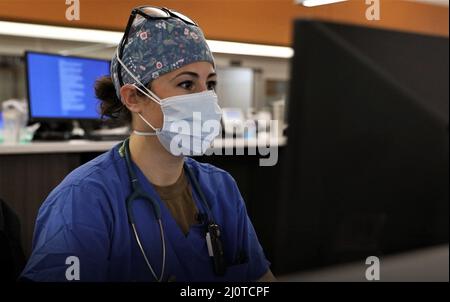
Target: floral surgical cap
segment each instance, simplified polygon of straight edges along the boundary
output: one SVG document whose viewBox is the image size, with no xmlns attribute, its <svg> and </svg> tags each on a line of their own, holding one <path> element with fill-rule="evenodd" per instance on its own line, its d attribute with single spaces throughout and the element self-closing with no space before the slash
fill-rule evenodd
<svg viewBox="0 0 450 302">
<path fill-rule="evenodd" d="M 204 61 L 209 62 L 214 66 L 214 58 L 207 44 L 204 36 L 200 28 L 194 25 L 190 25 L 179 19 L 172 17 L 173 18 L 151 20 L 144 18 L 136 18 L 130 29 L 123 51 L 121 59 L 125 65 L 141 83 L 147 86 L 148 84 L 162 75 L 194 62 Z M 120 99 L 120 85 L 117 74 L 118 70 L 121 72 L 122 80 L 124 84 L 133 83 L 137 82 L 126 71 L 123 67 L 118 69 L 119 64 L 116 56 L 117 51 L 112 58 L 111 67 L 111 75 L 115 88 L 117 94 Z"/>
</svg>

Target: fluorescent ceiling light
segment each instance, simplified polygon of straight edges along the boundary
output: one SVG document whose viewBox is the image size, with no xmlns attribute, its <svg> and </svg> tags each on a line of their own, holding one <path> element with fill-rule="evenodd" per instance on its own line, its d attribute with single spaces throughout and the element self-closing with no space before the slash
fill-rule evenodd
<svg viewBox="0 0 450 302">
<path fill-rule="evenodd" d="M 294 0 L 295 4 L 301 4 L 307 7 L 311 7 L 316 6 L 330 4 L 346 1 L 348 0 Z M 407 0 L 405 1 L 416 2 L 420 2 L 433 5 L 437 5 L 449 7 L 449 0 Z"/>
<path fill-rule="evenodd" d="M 347 1 L 348 0 L 296 0 L 295 3 L 298 4 L 302 4 L 303 6 L 310 7 L 335 3 Z"/>
<path fill-rule="evenodd" d="M 447 0 L 410 0 L 408 1 L 420 2 L 433 5 L 445 6 L 448 7 L 449 5 L 449 1 Z"/>
<path fill-rule="evenodd" d="M 51 39 L 71 41 L 118 45 L 123 35 L 122 32 L 102 30 L 98 30 L 67 27 L 43 25 L 23 23 L 14 22 L 0 21 L 0 35 L 17 36 L 35 38 Z M 212 40 L 206 40 L 212 52 L 218 53 L 244 55 L 283 58 L 291 58 L 294 52 L 292 48 L 288 47 L 263 45 L 259 44 L 242 43 L 222 41 Z"/>
<path fill-rule="evenodd" d="M 113 31 L 99 30 L 77 28 L 45 25 L 23 23 L 0 21 L 0 35 L 6 35 L 50 39 L 84 42 L 102 43 L 109 44 L 118 44 L 123 35 L 122 33 Z"/>
<path fill-rule="evenodd" d="M 258 44 L 242 43 L 222 41 L 212 40 L 206 40 L 212 52 L 228 54 L 250 55 L 253 56 L 261 56 L 283 58 L 291 58 L 294 53 L 293 49 L 289 47 L 277 46 L 264 45 Z"/>
</svg>

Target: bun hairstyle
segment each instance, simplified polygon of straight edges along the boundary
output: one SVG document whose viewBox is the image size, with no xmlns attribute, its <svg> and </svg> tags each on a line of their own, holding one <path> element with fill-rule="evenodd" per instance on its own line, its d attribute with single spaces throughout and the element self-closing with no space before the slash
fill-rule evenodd
<svg viewBox="0 0 450 302">
<path fill-rule="evenodd" d="M 124 122 L 131 123 L 131 113 L 125 105 L 121 101 L 117 96 L 114 84 L 110 76 L 105 76 L 98 79 L 95 84 L 95 93 L 97 98 L 101 101 L 100 105 L 100 109 L 102 117 L 107 117 L 120 120 Z"/>
</svg>

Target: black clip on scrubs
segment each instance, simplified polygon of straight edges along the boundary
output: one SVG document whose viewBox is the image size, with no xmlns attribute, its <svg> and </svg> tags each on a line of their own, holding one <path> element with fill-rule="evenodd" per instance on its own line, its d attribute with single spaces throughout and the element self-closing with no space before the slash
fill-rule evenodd
<svg viewBox="0 0 450 302">
<path fill-rule="evenodd" d="M 206 241 L 209 255 L 212 259 L 214 271 L 216 275 L 221 276 L 225 275 L 226 271 L 226 266 L 223 247 L 221 239 L 220 225 L 216 224 L 214 220 L 208 203 L 193 172 L 185 165 L 185 170 L 186 170 L 194 188 L 199 195 L 202 202 L 205 206 L 207 213 L 208 218 L 206 230 Z"/>
</svg>

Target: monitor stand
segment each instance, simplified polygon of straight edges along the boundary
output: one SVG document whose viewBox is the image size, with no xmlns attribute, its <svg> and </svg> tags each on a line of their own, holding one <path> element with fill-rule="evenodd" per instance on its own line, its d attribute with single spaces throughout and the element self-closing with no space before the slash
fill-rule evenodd
<svg viewBox="0 0 450 302">
<path fill-rule="evenodd" d="M 86 132 L 83 128 L 81 128 L 80 124 L 78 121 L 74 120 L 72 123 L 71 139 L 81 139 L 85 138 Z"/>
<path fill-rule="evenodd" d="M 106 121 L 108 122 L 93 120 L 94 121 L 84 120 L 69 120 L 65 121 L 45 121 L 41 122 L 41 127 L 36 132 L 34 136 L 34 141 L 65 141 L 75 139 L 85 139 L 97 141 L 110 140 L 122 140 L 129 136 L 129 128 L 124 124 L 114 121 Z"/>
<path fill-rule="evenodd" d="M 74 127 L 73 123 L 70 121 L 41 121 L 41 125 L 35 134 L 33 140 L 38 141 L 61 141 L 68 140 L 72 138 L 72 134 Z"/>
</svg>

